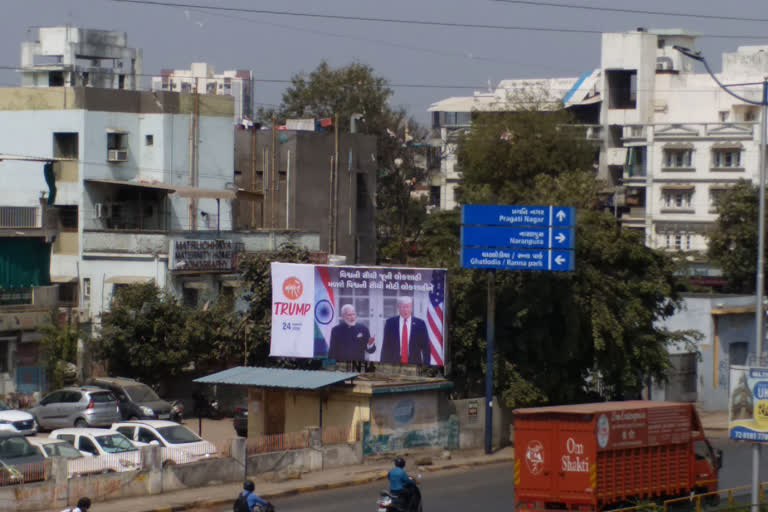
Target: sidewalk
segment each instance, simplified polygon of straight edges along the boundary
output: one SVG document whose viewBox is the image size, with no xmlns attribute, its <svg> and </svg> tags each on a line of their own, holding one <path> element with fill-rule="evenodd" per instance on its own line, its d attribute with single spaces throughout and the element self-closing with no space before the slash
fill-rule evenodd
<svg viewBox="0 0 768 512">
<path fill-rule="evenodd" d="M 101 509 L 107 509 L 111 512 L 164 512 L 188 510 L 214 510 L 218 507 L 231 507 L 238 493 L 242 488 L 242 482 L 189 489 L 159 495 L 122 499 L 95 503 Z M 384 479 L 392 464 L 389 459 L 381 462 L 335 468 L 323 471 L 302 474 L 300 478 L 281 482 L 267 482 L 257 477 L 252 478 L 256 485 L 256 492 L 266 499 L 273 500 L 281 497 L 295 495 L 300 493 L 358 485 Z M 480 451 L 462 452 L 453 452 L 450 460 L 433 459 L 433 465 L 420 467 L 419 472 L 429 472 L 513 461 L 513 447 L 506 447 L 488 456 Z M 415 465 L 413 458 L 405 457 L 413 473 Z"/>
</svg>

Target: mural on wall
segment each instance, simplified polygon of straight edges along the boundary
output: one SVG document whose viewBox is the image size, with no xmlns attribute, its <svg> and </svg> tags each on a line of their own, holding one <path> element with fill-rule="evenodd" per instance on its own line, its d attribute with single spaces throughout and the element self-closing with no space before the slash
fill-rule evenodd
<svg viewBox="0 0 768 512">
<path fill-rule="evenodd" d="M 376 453 L 423 446 L 437 446 L 449 449 L 458 448 L 458 418 L 454 415 L 443 421 L 438 420 L 437 394 L 406 394 L 379 398 L 373 401 L 371 409 L 371 421 L 363 424 L 363 450 L 365 454 Z"/>
</svg>

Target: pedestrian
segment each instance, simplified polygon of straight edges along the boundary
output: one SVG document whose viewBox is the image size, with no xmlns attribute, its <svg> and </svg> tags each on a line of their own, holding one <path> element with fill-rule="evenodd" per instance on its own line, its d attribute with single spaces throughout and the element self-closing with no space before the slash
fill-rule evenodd
<svg viewBox="0 0 768 512">
<path fill-rule="evenodd" d="M 91 500 L 87 497 L 83 497 L 78 500 L 76 508 L 68 508 L 61 512 L 88 512 L 91 506 Z"/>
<path fill-rule="evenodd" d="M 234 512 L 253 512 L 257 507 L 264 512 L 268 512 L 274 510 L 271 504 L 267 501 L 258 496 L 255 492 L 255 485 L 253 481 L 248 480 L 243 483 L 243 491 L 238 496 L 233 507 Z"/>
</svg>

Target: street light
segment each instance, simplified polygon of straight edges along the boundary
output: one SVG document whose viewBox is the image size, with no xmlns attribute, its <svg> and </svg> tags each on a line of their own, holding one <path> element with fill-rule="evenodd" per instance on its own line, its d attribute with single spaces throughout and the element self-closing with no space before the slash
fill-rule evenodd
<svg viewBox="0 0 768 512">
<path fill-rule="evenodd" d="M 706 60 L 699 51 L 675 45 L 674 48 L 682 54 L 703 64 L 706 70 L 719 87 L 730 95 L 743 102 L 761 107 L 761 133 L 759 163 L 759 202 L 758 225 L 758 247 L 756 277 L 755 321 L 756 327 L 756 356 L 757 364 L 761 365 L 762 346 L 764 335 L 763 297 L 764 289 L 765 219 L 766 141 L 766 127 L 768 123 L 768 78 L 756 83 L 724 85 L 712 71 Z M 760 444 L 756 442 L 753 446 L 753 459 L 751 503 L 752 507 L 759 507 L 759 470 Z M 762 84 L 762 100 L 758 102 L 750 100 L 736 94 L 728 89 L 729 87 Z"/>
</svg>

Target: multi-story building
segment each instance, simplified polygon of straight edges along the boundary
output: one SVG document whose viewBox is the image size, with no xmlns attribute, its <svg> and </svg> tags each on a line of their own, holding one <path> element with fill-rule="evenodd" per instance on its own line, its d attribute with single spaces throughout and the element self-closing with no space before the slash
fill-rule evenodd
<svg viewBox="0 0 768 512">
<path fill-rule="evenodd" d="M 373 264 L 376 260 L 375 194 L 376 188 L 376 136 L 357 133 L 343 133 L 338 135 L 308 131 L 273 131 L 235 129 L 235 182 L 238 188 L 263 195 L 263 203 L 240 203 L 233 214 L 236 229 L 280 229 L 319 232 L 321 249 L 331 254 L 344 256 L 347 263 Z"/>
<path fill-rule="evenodd" d="M 320 250 L 318 234 L 294 231 L 233 232 L 232 209 L 237 200 L 252 200 L 257 196 L 238 189 L 234 182 L 233 97 L 90 87 L 81 84 L 47 87 L 0 88 L 0 154 L 15 155 L 0 162 L 0 296 L 11 308 L 48 309 L 63 302 L 76 308 L 77 322 L 97 322 L 119 286 L 151 281 L 173 293 L 191 306 L 228 293 L 238 284 L 234 266 L 237 253 L 270 250 L 289 240 L 315 251 Z M 15 365 L 12 355 L 26 353 L 21 346 L 42 320 L 36 317 L 20 327 L 23 317 L 15 315 L 7 326 L 4 310 L 0 310 L 0 393 L 7 382 L 12 388 Z M 47 29 L 41 29 L 41 44 L 44 48 Z M 25 269 L 23 275 L 4 273 Z M 4 352 L 10 361 L 3 367 Z"/>
<path fill-rule="evenodd" d="M 252 72 L 247 70 L 232 70 L 217 74 L 213 66 L 206 63 L 192 63 L 190 70 L 161 70 L 161 76 L 152 78 L 152 90 L 173 92 L 209 94 L 230 96 L 234 97 L 234 122 L 238 123 L 245 118 L 253 119 L 253 83 Z"/>
<path fill-rule="evenodd" d="M 576 79 L 562 79 L 559 84 L 546 81 L 504 81 L 494 93 L 480 93 L 468 98 L 452 98 L 435 103 L 431 106 L 444 158 L 441 164 L 441 178 L 445 191 L 440 203 L 443 208 L 453 208 L 451 189 L 460 178 L 460 170 L 456 168 L 454 132 L 458 129 L 470 129 L 473 111 L 512 110 L 517 105 L 509 99 L 510 85 L 523 86 L 528 82 L 545 89 L 566 108 L 575 111 L 580 122 L 586 125 L 586 135 L 600 146 L 599 174 L 612 192 L 611 204 L 625 227 L 643 231 L 648 246 L 664 249 L 703 252 L 707 245 L 707 232 L 716 219 L 715 202 L 724 189 L 741 179 L 755 180 L 758 175 L 759 138 L 758 107 L 740 101 L 723 91 L 708 74 L 694 72 L 693 62 L 674 49 L 675 45 L 694 48 L 696 35 L 680 30 L 638 30 L 629 32 L 602 34 L 601 67 Z M 724 55 L 719 80 L 725 84 L 761 82 L 768 71 L 768 47 L 745 46 Z M 754 100 L 760 100 L 760 86 L 739 88 L 736 92 Z"/>
</svg>

